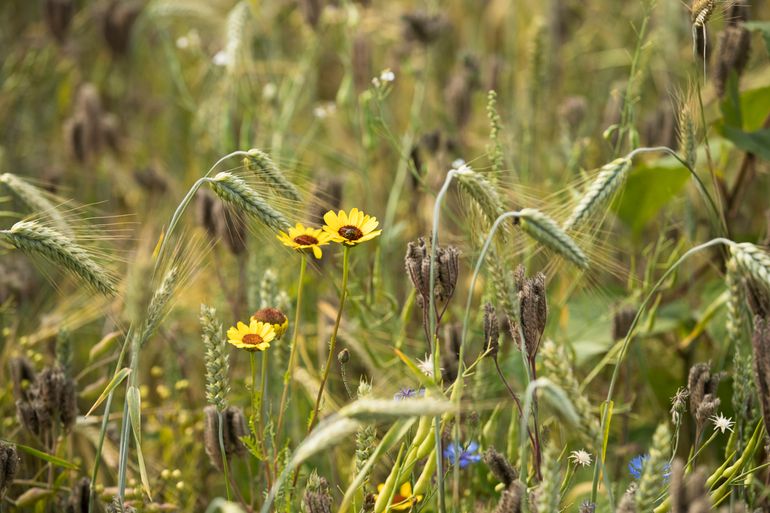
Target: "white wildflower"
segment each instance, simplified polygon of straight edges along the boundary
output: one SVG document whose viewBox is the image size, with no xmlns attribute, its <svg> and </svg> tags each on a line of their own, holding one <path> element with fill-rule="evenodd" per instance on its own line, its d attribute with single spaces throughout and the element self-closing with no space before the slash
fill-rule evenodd
<svg viewBox="0 0 770 513">
<path fill-rule="evenodd" d="M 214 65 L 221 66 L 226 66 L 229 64 L 230 58 L 228 54 L 225 50 L 219 50 L 214 56 L 212 60 Z"/>
<path fill-rule="evenodd" d="M 433 357 L 432 353 L 428 355 L 427 354 L 424 360 L 418 360 L 418 368 L 426 375 L 430 377 L 434 377 L 433 366 Z M 443 371 L 443 368 L 439 368 L 439 371 Z"/>
<path fill-rule="evenodd" d="M 724 434 L 727 431 L 731 432 L 733 431 L 732 427 L 734 423 L 731 418 L 726 418 L 720 413 L 717 415 L 713 415 L 710 419 L 714 424 L 714 428 Z"/>
<path fill-rule="evenodd" d="M 583 467 L 591 465 L 592 461 L 591 456 L 587 451 L 582 449 L 578 450 L 571 451 L 569 458 L 572 463 Z"/>
</svg>

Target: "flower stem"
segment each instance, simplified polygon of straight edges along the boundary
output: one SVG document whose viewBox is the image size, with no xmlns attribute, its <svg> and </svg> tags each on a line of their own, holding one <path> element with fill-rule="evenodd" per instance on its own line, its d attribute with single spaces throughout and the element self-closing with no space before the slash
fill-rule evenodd
<svg viewBox="0 0 770 513">
<path fill-rule="evenodd" d="M 227 456 L 225 449 L 223 433 L 223 427 L 224 419 L 223 412 L 219 411 L 218 414 L 218 438 L 222 460 L 226 489 L 227 500 L 231 501 L 231 493 L 229 481 L 229 468 Z"/>
<path fill-rule="evenodd" d="M 332 334 L 330 338 L 330 344 L 326 364 L 324 368 L 321 382 L 317 396 L 313 413 L 309 422 L 307 432 L 309 434 L 317 421 L 321 401 L 323 393 L 328 377 L 336 345 L 337 334 L 340 324 L 345 301 L 347 294 L 347 285 L 349 270 L 349 246 L 344 246 L 343 255 L 343 270 L 342 283 L 340 295 L 340 302 Z"/>
<path fill-rule="evenodd" d="M 279 409 L 276 433 L 276 451 L 280 451 L 280 445 L 284 415 L 289 390 L 293 375 L 296 356 L 296 349 L 298 338 L 302 301 L 302 293 L 304 280 L 304 276 L 307 265 L 307 259 L 302 255 L 301 259 L 297 293 L 295 317 L 293 327 L 293 331 L 288 366 L 283 379 L 283 389 Z M 276 466 L 277 464 L 277 455 L 276 457 Z"/>
</svg>

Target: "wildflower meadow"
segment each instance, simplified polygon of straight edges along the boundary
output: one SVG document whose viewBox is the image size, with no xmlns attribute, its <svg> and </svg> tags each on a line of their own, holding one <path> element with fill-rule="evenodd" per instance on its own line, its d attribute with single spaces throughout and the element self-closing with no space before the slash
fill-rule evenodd
<svg viewBox="0 0 770 513">
<path fill-rule="evenodd" d="M 0 11 L 0 513 L 220 512 L 225 513 L 755 513 L 770 512 L 770 5 L 766 0 L 443 0 L 3 0 Z"/>
</svg>

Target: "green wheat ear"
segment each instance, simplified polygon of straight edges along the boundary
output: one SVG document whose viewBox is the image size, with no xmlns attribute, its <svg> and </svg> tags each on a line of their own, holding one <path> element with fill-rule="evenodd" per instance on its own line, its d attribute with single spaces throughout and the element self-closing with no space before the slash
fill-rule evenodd
<svg viewBox="0 0 770 513">
<path fill-rule="evenodd" d="M 770 255 L 765 251 L 753 244 L 749 243 L 737 243 L 731 245 L 730 249 L 737 268 L 740 272 L 754 280 L 758 284 L 770 293 Z"/>
<path fill-rule="evenodd" d="M 87 250 L 59 232 L 36 221 L 19 221 L 9 229 L 0 231 L 0 236 L 17 248 L 29 254 L 40 256 L 53 263 L 59 265 L 104 295 L 115 295 L 116 289 L 113 280 L 107 271 L 94 260 Z"/>
<path fill-rule="evenodd" d="M 207 181 L 213 190 L 222 200 L 231 205 L 239 211 L 256 218 L 269 227 L 275 230 L 288 230 L 290 223 L 282 214 L 269 205 L 267 201 L 241 178 L 228 172 L 221 172 Z"/>
<path fill-rule="evenodd" d="M 248 151 L 248 156 L 244 158 L 244 162 L 247 166 L 249 170 L 254 171 L 257 176 L 261 178 L 278 194 L 291 200 L 299 202 L 302 198 L 299 192 L 293 184 L 288 180 L 285 177 L 268 154 L 258 149 L 252 149 Z"/>
<path fill-rule="evenodd" d="M 56 207 L 45 195 L 42 190 L 23 179 L 11 173 L 5 173 L 0 176 L 0 181 L 11 193 L 28 207 L 32 212 L 43 214 L 49 218 L 57 230 L 68 237 L 72 238 L 73 234 L 72 230 L 61 213 Z"/>
<path fill-rule="evenodd" d="M 555 221 L 543 213 L 535 209 L 526 208 L 519 211 L 518 222 L 522 230 L 535 240 L 563 257 L 581 269 L 588 269 L 589 259 L 575 241 L 558 226 Z"/>
<path fill-rule="evenodd" d="M 611 200 L 616 191 L 621 187 L 627 177 L 631 164 L 631 160 L 627 158 L 619 158 L 602 167 L 594 180 L 582 196 L 580 201 L 563 226 L 564 230 L 576 229 L 604 209 Z"/>
</svg>

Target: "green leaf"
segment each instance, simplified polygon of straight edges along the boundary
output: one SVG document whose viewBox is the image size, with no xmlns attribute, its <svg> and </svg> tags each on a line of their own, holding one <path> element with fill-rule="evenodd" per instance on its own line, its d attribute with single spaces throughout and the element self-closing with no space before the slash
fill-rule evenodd
<svg viewBox="0 0 770 513">
<path fill-rule="evenodd" d="M 740 102 L 743 121 L 743 129 L 747 131 L 753 131 L 761 129 L 770 112 L 770 86 L 743 91 L 740 96 Z"/>
<path fill-rule="evenodd" d="M 76 470 L 80 467 L 63 459 L 25 445 L 20 444 L 4 439 L 0 439 L 2 442 L 13 445 L 17 448 L 35 457 L 43 460 L 54 465 L 69 469 Z"/>
<path fill-rule="evenodd" d="M 720 107 L 723 117 L 723 124 L 734 127 L 739 129 L 743 128 L 743 121 L 737 73 L 734 70 L 729 73 L 725 87 L 725 94 L 723 99 L 720 103 Z"/>
<path fill-rule="evenodd" d="M 726 125 L 722 127 L 725 137 L 732 142 L 740 149 L 753 154 L 767 161 L 770 161 L 770 129 L 764 129 L 752 132 L 745 132 L 739 129 Z"/>
<path fill-rule="evenodd" d="M 128 406 L 130 422 L 136 446 L 138 463 L 142 485 L 148 497 L 152 499 L 149 483 L 149 481 L 141 447 L 141 397 L 138 387 L 132 385 L 128 387 L 127 396 Z"/>
<path fill-rule="evenodd" d="M 760 32 L 764 40 L 768 52 L 770 55 L 770 22 L 766 21 L 752 21 L 748 22 L 744 22 L 744 26 L 750 30 Z"/>
<path fill-rule="evenodd" d="M 665 158 L 650 164 L 643 164 L 635 168 L 630 172 L 621 196 L 616 203 L 614 208 L 619 218 L 637 234 L 641 232 L 648 222 L 654 218 L 662 207 L 678 194 L 688 181 L 690 177 L 689 171 L 673 158 Z"/>
<path fill-rule="evenodd" d="M 97 399 L 93 406 L 89 410 L 84 417 L 88 417 L 114 390 L 130 373 L 132 371 L 128 368 L 123 368 L 115 374 L 112 379 L 104 390 Z"/>
</svg>

